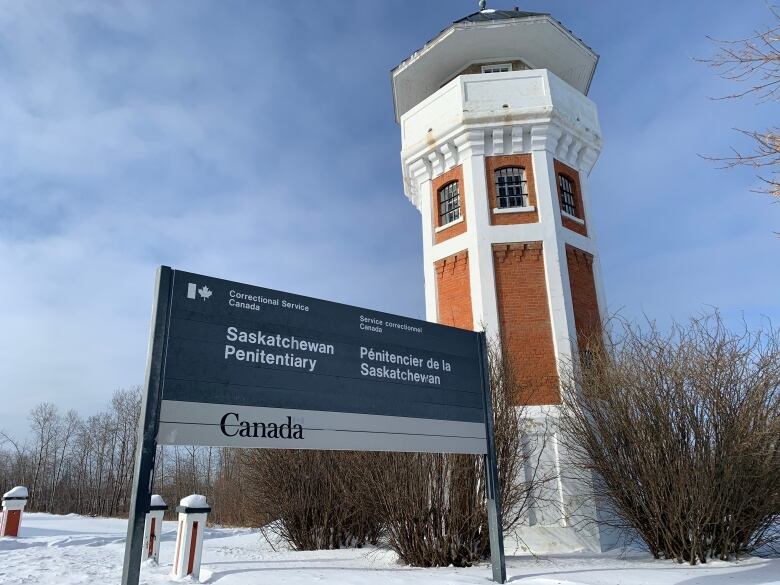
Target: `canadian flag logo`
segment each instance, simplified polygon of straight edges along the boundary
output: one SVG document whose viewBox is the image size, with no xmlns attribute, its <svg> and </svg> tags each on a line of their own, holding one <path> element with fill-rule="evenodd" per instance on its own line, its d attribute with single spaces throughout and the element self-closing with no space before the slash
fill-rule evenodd
<svg viewBox="0 0 780 585">
<path fill-rule="evenodd" d="M 187 298 L 191 299 L 195 299 L 199 297 L 204 301 L 212 296 L 212 292 L 206 285 L 202 285 L 199 289 L 197 283 L 188 283 Z"/>
</svg>

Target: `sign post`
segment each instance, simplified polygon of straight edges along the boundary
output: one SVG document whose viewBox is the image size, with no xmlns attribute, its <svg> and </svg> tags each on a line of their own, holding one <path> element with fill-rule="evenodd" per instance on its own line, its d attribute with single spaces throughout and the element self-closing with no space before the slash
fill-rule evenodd
<svg viewBox="0 0 780 585">
<path fill-rule="evenodd" d="M 141 407 L 141 417 L 139 424 L 133 488 L 130 503 L 130 508 L 122 578 L 121 585 L 138 585 L 142 554 L 144 525 L 150 502 L 155 461 L 164 363 L 164 355 L 168 331 L 173 273 L 171 268 L 163 266 L 158 269 L 156 278 L 155 295 L 144 390 Z"/>
<path fill-rule="evenodd" d="M 155 306 L 144 396 L 122 585 L 138 584 L 144 518 L 150 501 L 156 444 L 262 448 L 458 453 L 484 455 L 493 576 L 497 582 L 505 582 L 498 482 L 494 445 L 485 335 L 456 328 L 162 267 L 158 272 Z"/>
<path fill-rule="evenodd" d="M 499 482 L 493 425 L 492 402 L 488 358 L 487 336 L 482 331 L 479 335 L 483 380 L 482 384 L 485 407 L 485 417 L 487 452 L 484 456 L 484 463 L 486 479 L 485 485 L 487 505 L 489 534 L 493 580 L 498 583 L 506 583 L 506 573 Z"/>
</svg>

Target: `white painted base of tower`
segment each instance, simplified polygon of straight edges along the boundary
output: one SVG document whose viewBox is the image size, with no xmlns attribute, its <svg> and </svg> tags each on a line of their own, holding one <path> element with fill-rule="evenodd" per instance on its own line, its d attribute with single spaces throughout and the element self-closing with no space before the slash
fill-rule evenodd
<svg viewBox="0 0 780 585">
<path fill-rule="evenodd" d="M 534 525 L 536 526 L 523 526 L 513 535 L 505 535 L 505 551 L 507 555 L 526 555 L 530 554 L 539 555 L 585 552 L 600 552 L 600 543 L 589 535 L 580 534 L 576 529 L 570 527 Z"/>
<path fill-rule="evenodd" d="M 507 554 L 546 554 L 588 552 L 603 552 L 616 547 L 618 542 L 618 534 L 612 530 L 599 527 L 593 520 L 604 516 L 604 510 L 598 510 L 586 481 L 579 479 L 572 463 L 568 458 L 564 442 L 560 440 L 558 425 L 559 410 L 557 406 L 536 406 L 523 408 L 523 417 L 526 422 L 523 443 L 524 454 L 526 461 L 523 481 L 536 483 L 532 492 L 533 500 L 515 534 L 505 534 L 505 549 Z"/>
</svg>

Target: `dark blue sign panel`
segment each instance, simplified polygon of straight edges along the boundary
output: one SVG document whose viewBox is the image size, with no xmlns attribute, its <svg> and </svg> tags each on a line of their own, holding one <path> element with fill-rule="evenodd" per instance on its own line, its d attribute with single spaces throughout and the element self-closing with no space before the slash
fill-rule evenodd
<svg viewBox="0 0 780 585">
<path fill-rule="evenodd" d="M 486 453 L 485 415 L 479 334 L 422 321 L 175 270 L 173 275 L 158 442 L 164 444 L 294 448 Z"/>
</svg>

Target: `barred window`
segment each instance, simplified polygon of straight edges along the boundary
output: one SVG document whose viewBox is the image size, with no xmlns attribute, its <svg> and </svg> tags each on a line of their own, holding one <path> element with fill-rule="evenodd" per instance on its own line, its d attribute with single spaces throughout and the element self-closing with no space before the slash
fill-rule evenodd
<svg viewBox="0 0 780 585">
<path fill-rule="evenodd" d="M 561 202 L 561 208 L 563 212 L 576 217 L 577 216 L 575 199 L 574 194 L 574 187 L 572 181 L 567 177 L 562 174 L 558 174 Z"/>
<path fill-rule="evenodd" d="M 497 205 L 500 209 L 516 207 L 524 207 L 528 205 L 528 196 L 527 183 L 525 169 L 521 167 L 508 167 L 506 168 L 497 169 L 494 173 L 497 201 Z"/>
<path fill-rule="evenodd" d="M 439 225 L 442 226 L 452 222 L 460 218 L 460 201 L 458 185 L 458 181 L 454 181 L 447 184 L 438 190 L 439 214 Z"/>
</svg>

